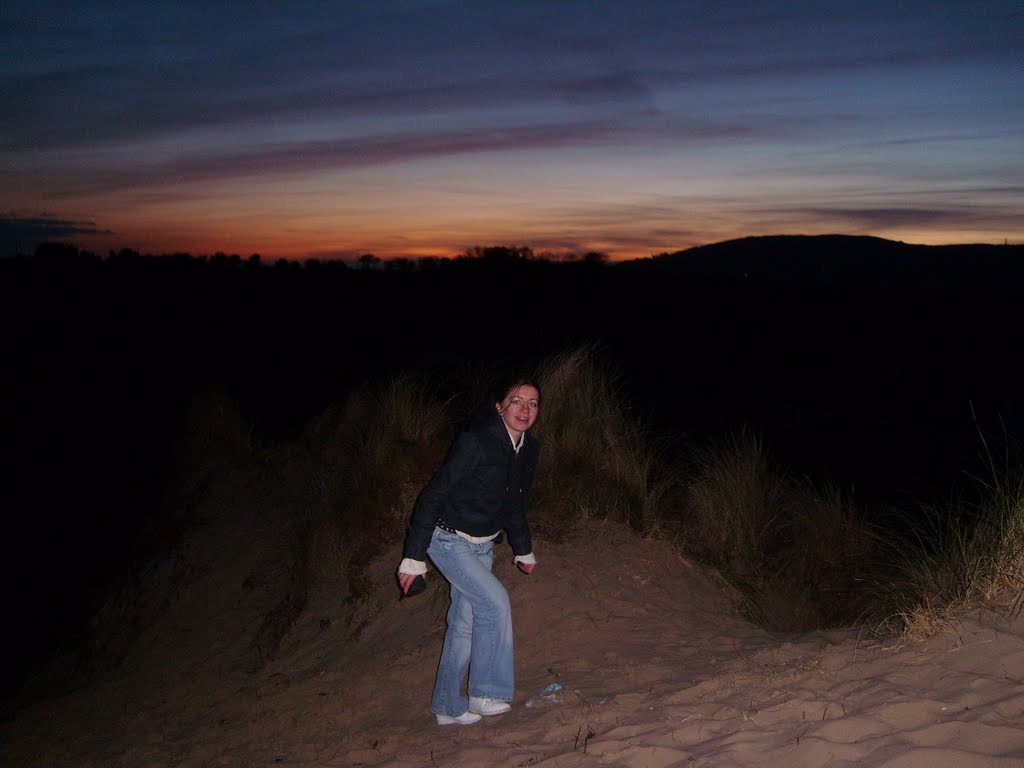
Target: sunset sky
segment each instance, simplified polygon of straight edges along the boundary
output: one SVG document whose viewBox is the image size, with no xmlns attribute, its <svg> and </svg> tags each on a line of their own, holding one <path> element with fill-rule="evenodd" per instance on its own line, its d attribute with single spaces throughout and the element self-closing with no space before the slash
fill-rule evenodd
<svg viewBox="0 0 1024 768">
<path fill-rule="evenodd" d="M 551 252 L 602 250 L 617 258 L 640 257 L 741 236 L 769 234 L 868 234 L 921 243 L 1024 242 L 1024 6 L 1019 0 L 964 2 L 732 2 L 556 0 L 314 2 L 59 2 L 6 0 L 0 13 L 0 255 L 31 250 L 40 239 L 65 240 L 104 254 L 108 248 L 295 257 L 453 255 L 473 245 L 516 244 Z"/>
</svg>

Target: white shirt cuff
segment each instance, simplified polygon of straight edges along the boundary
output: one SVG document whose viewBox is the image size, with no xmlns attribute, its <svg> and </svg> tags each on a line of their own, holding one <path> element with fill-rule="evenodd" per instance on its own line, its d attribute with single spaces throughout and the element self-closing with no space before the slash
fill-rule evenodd
<svg viewBox="0 0 1024 768">
<path fill-rule="evenodd" d="M 427 567 L 425 561 L 419 561 L 408 558 L 404 558 L 401 563 L 398 569 L 398 572 L 412 575 L 422 575 L 427 573 Z"/>
<path fill-rule="evenodd" d="M 537 561 L 534 554 L 532 552 L 525 555 L 518 555 L 513 558 L 513 563 L 521 563 L 529 565 L 533 565 L 537 563 Z"/>
</svg>

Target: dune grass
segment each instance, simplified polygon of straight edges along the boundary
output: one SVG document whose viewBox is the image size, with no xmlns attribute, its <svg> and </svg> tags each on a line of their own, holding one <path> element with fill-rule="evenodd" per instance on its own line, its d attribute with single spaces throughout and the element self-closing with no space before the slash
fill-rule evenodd
<svg viewBox="0 0 1024 768">
<path fill-rule="evenodd" d="M 1019 611 L 1024 583 L 1024 473 L 1004 467 L 979 484 L 976 501 L 914 511 L 913 536 L 896 540 L 867 524 L 849 497 L 834 485 L 816 483 L 778 468 L 761 438 L 749 430 L 692 450 L 692 461 L 684 467 L 656 444 L 629 411 L 617 377 L 594 346 L 581 346 L 543 360 L 535 372 L 544 396 L 535 432 L 544 447 L 528 506 L 535 537 L 550 541 L 588 534 L 590 520 L 607 519 L 626 523 L 642 535 L 671 536 L 684 553 L 721 573 L 739 592 L 742 612 L 757 624 L 780 630 L 801 630 L 866 621 L 886 631 L 921 632 L 967 608 L 984 604 Z M 301 610 L 311 590 L 327 590 L 364 607 L 380 587 L 371 581 L 366 567 L 377 554 L 401 542 L 415 500 L 478 402 L 479 381 L 445 387 L 463 394 L 443 397 L 438 383 L 409 375 L 362 387 L 323 412 L 297 440 L 273 448 L 260 459 L 272 478 L 275 500 L 296 510 L 294 585 L 281 607 L 290 616 Z M 251 433 L 234 411 L 214 398 L 203 405 L 198 455 L 207 455 L 204 446 L 228 445 L 232 454 L 250 452 Z M 276 616 L 273 632 L 287 632 L 287 622 Z M 212 438 L 210 421 L 225 424 Z M 207 471 L 192 469 L 192 484 Z"/>
<path fill-rule="evenodd" d="M 544 445 L 528 508 L 536 537 L 553 541 L 587 533 L 589 520 L 608 519 L 626 523 L 640 534 L 673 536 L 683 552 L 720 573 L 741 595 L 740 609 L 751 621 L 772 629 L 792 631 L 851 624 L 866 618 L 881 627 L 920 626 L 1021 582 L 1021 482 L 1001 473 L 988 484 L 984 504 L 969 518 L 960 507 L 955 514 L 930 511 L 913 547 L 894 541 L 869 524 L 840 488 L 789 474 L 775 465 L 763 440 L 749 430 L 694 450 L 688 469 L 670 461 L 629 412 L 616 376 L 592 346 L 580 346 L 546 359 L 535 370 L 544 395 L 535 435 Z M 378 586 L 370 582 L 365 567 L 381 551 L 400 542 L 418 493 L 441 463 L 448 445 L 478 403 L 478 386 L 470 383 L 455 399 L 443 400 L 435 383 L 406 375 L 356 391 L 310 425 L 286 466 L 293 476 L 282 484 L 297 490 L 306 514 L 299 526 L 296 589 L 301 595 L 318 586 L 345 593 L 355 603 L 369 599 Z"/>
<path fill-rule="evenodd" d="M 296 441 L 276 447 L 266 462 L 272 473 L 275 501 L 298 511 L 292 530 L 295 545 L 292 584 L 278 607 L 271 611 L 253 641 L 255 669 L 273 657 L 281 640 L 313 594 L 344 597 L 348 627 L 355 633 L 380 609 L 380 589 L 368 570 L 376 556 L 402 542 L 416 497 L 443 460 L 448 446 L 480 403 L 480 381 L 459 388 L 446 381 L 446 390 L 456 389 L 462 394 L 443 398 L 438 382 L 409 375 L 358 388 L 345 401 L 327 408 Z M 548 359 L 535 371 L 544 393 L 536 435 L 544 443 L 528 511 L 536 539 L 556 540 L 587 532 L 589 519 L 612 519 L 625 522 L 641 533 L 652 533 L 663 516 L 662 506 L 675 487 L 672 473 L 664 470 L 637 423 L 631 418 L 618 391 L 615 377 L 599 361 L 596 349 L 587 345 Z"/>
<path fill-rule="evenodd" d="M 835 487 L 819 488 L 775 470 L 761 439 L 746 431 L 725 443 L 700 450 L 689 476 L 658 449 L 627 408 L 615 373 L 601 361 L 597 348 L 583 345 L 547 359 L 535 371 L 544 396 L 534 435 L 544 444 L 528 509 L 536 537 L 552 541 L 587 534 L 589 520 L 608 519 L 626 523 L 641 535 L 675 535 L 683 551 L 718 570 L 743 594 L 743 610 L 753 621 L 778 629 L 801 629 L 848 621 L 857 580 L 873 541 L 851 505 Z M 308 585 L 340 579 L 353 601 L 373 593 L 373 585 L 366 581 L 365 565 L 385 547 L 401 541 L 416 495 L 442 461 L 445 449 L 478 398 L 468 395 L 455 402 L 441 402 L 434 386 L 407 376 L 353 394 L 343 406 L 330 409 L 307 431 L 304 466 L 316 468 L 309 478 L 311 513 L 303 530 L 303 574 Z"/>
<path fill-rule="evenodd" d="M 941 506 L 923 506 L 907 527 L 911 531 L 891 548 L 891 572 L 875 583 L 872 618 L 883 629 L 913 636 L 923 636 L 948 623 L 964 611 L 984 608 L 1015 616 L 1024 606 L 1024 468 L 1008 460 L 996 462 L 989 457 L 989 478 L 977 478 L 969 496 L 960 496 Z"/>
<path fill-rule="evenodd" d="M 759 625 L 781 630 L 799 630 L 850 623 L 861 607 L 859 584 L 871 561 L 878 539 L 849 500 L 831 483 L 818 487 L 808 479 L 790 476 L 775 466 L 761 437 L 745 430 L 722 442 L 697 449 L 682 511 L 680 546 L 695 558 L 719 571 L 741 594 L 741 611 Z"/>
<path fill-rule="evenodd" d="M 429 477 L 453 432 L 450 407 L 428 382 L 402 376 L 375 386 L 366 386 L 351 394 L 343 405 L 330 407 L 305 433 L 303 459 L 307 471 L 305 481 L 309 513 L 302 531 L 304 578 L 313 585 L 343 578 L 350 593 L 359 594 L 368 591 L 363 581 L 367 562 L 387 545 L 401 538 L 417 493 Z"/>
<path fill-rule="evenodd" d="M 687 548 L 701 559 L 717 568 L 742 576 L 763 570 L 782 530 L 787 479 L 772 466 L 763 441 L 754 434 L 744 431 L 723 442 L 695 449 L 694 474 L 688 484 L 687 502 L 684 514 Z"/>
<path fill-rule="evenodd" d="M 773 464 L 761 439 L 747 431 L 724 442 L 697 450 L 683 510 L 682 548 L 719 572 L 742 594 L 741 610 L 756 623 L 774 629 L 795 630 L 864 622 L 881 633 L 923 637 L 969 610 L 986 609 L 1014 615 L 1024 607 L 1024 469 L 1006 455 L 994 457 L 983 439 L 989 474 L 943 505 L 922 505 L 897 513 L 904 523 L 893 530 L 869 524 L 837 487 L 788 476 Z"/>
<path fill-rule="evenodd" d="M 343 405 L 330 407 L 308 428 L 288 463 L 292 476 L 285 484 L 297 489 L 308 515 L 300 529 L 301 572 L 303 584 L 342 586 L 354 600 L 373 591 L 365 579 L 365 565 L 384 548 L 401 541 L 417 495 L 441 463 L 448 446 L 477 404 L 473 385 L 461 396 L 443 401 L 435 384 L 406 375 L 353 393 Z M 595 348 L 587 345 L 547 359 L 535 372 L 544 394 L 535 434 L 544 446 L 528 505 L 531 527 L 539 538 L 558 539 L 585 532 L 588 519 L 613 519 L 625 522 L 641 533 L 651 533 L 661 516 L 661 505 L 675 486 L 671 473 L 663 470 L 639 427 L 626 410 L 611 371 L 601 365 Z"/>
<path fill-rule="evenodd" d="M 640 424 L 631 416 L 620 390 L 617 375 L 606 365 L 602 364 L 595 346 L 582 346 L 548 359 L 540 367 L 536 376 L 543 390 L 543 401 L 535 432 L 544 446 L 529 504 L 531 525 L 540 535 L 555 539 L 584 531 L 588 519 L 609 519 L 624 522 L 641 534 L 653 533 L 664 516 L 666 505 L 679 486 L 679 473 L 666 462 Z"/>
</svg>

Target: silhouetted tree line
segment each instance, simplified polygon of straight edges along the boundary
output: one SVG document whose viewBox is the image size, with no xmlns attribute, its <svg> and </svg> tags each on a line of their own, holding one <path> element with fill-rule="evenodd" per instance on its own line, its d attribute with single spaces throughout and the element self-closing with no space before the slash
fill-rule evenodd
<svg viewBox="0 0 1024 768">
<path fill-rule="evenodd" d="M 13 328 L 40 317 L 27 331 L 42 342 L 31 349 L 61 349 L 50 364 L 89 356 L 110 373 L 129 366 L 132 376 L 158 378 L 173 392 L 214 384 L 236 395 L 270 433 L 292 429 L 352 384 L 408 367 L 442 372 L 503 357 L 536 359 L 570 344 L 597 340 L 624 370 L 638 407 L 658 420 L 711 430 L 749 421 L 792 433 L 815 429 L 831 440 L 824 418 L 928 423 L 936 413 L 960 403 L 1011 400 L 1019 382 L 1020 336 L 1014 331 L 1024 290 L 1022 247 L 912 247 L 875 238 L 817 238 L 752 238 L 634 262 L 608 263 L 603 253 L 559 256 L 516 245 L 476 246 L 453 258 L 325 260 L 265 262 L 258 254 L 197 256 L 181 253 L 153 256 L 126 249 L 101 256 L 59 242 L 39 246 L 34 257 L 0 261 Z M 53 337 L 42 319 L 65 331 Z"/>
<path fill-rule="evenodd" d="M 1024 390 L 1022 336 L 1016 331 L 1023 287 L 1021 247 L 916 247 L 870 238 L 752 238 L 634 262 L 610 263 L 599 253 L 566 259 L 517 245 L 475 246 L 456 258 L 321 260 L 265 262 L 259 255 L 146 255 L 127 249 L 100 256 L 65 244 L 45 244 L 30 258 L 0 261 L 7 327 L 20 329 L 9 357 L 23 401 L 65 416 L 72 433 L 78 425 L 107 434 L 88 414 L 109 413 L 105 425 L 165 420 L 150 431 L 163 433 L 192 393 L 214 385 L 232 395 L 267 437 L 289 435 L 353 386 L 406 370 L 430 372 L 457 385 L 462 372 L 485 365 L 528 363 L 571 345 L 596 340 L 619 369 L 638 415 L 676 434 L 715 435 L 746 424 L 764 431 L 781 450 L 793 449 L 795 466 L 819 461 L 866 486 L 859 464 L 890 451 L 893 475 L 908 476 L 900 461 L 910 455 L 926 474 L 974 444 L 971 406 L 986 426 L 1016 407 Z M 151 407 L 146 418 L 124 415 Z M 837 452 L 850 462 L 836 470 Z"/>
<path fill-rule="evenodd" d="M 429 256 L 420 258 L 398 257 L 385 260 L 367 252 L 349 262 L 342 259 L 278 259 L 270 266 L 281 271 L 309 269 L 345 270 L 357 265 L 362 269 L 378 268 L 390 271 L 429 270 L 441 266 L 474 258 L 490 264 L 509 264 L 521 261 L 568 263 L 602 264 L 608 261 L 608 254 L 598 251 L 554 253 L 546 251 L 538 253 L 528 246 L 478 246 L 467 249 L 455 258 Z M 103 261 L 113 264 L 138 263 L 144 261 L 175 265 L 183 268 L 208 266 L 221 269 L 256 268 L 267 266 L 259 253 L 255 253 L 244 259 L 240 255 L 217 252 L 211 255 L 194 255 L 182 252 L 166 254 L 145 254 L 133 249 L 110 250 L 105 258 L 94 252 L 80 249 L 74 244 L 59 242 L 44 242 L 37 246 L 32 256 L 20 255 L 17 260 L 31 259 L 37 262 L 68 267 L 89 264 L 95 265 Z"/>
</svg>

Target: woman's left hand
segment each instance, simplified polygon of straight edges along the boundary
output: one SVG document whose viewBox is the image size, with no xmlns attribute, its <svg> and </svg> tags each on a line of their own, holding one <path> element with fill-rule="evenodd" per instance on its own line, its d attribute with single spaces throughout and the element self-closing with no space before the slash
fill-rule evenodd
<svg viewBox="0 0 1024 768">
<path fill-rule="evenodd" d="M 417 577 L 416 575 L 402 572 L 398 572 L 398 582 L 403 595 L 408 595 L 411 586 Z"/>
<path fill-rule="evenodd" d="M 522 562 L 518 562 L 517 566 L 524 574 L 530 575 L 533 571 L 535 567 L 535 564 L 530 564 Z"/>
</svg>

